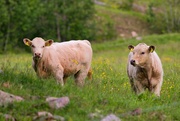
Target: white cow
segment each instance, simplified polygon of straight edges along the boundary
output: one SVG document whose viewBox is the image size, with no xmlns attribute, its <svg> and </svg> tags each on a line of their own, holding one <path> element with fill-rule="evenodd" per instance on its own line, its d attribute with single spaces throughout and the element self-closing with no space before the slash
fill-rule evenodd
<svg viewBox="0 0 180 121">
<path fill-rule="evenodd" d="M 142 93 L 146 88 L 148 88 L 150 92 L 154 93 L 155 95 L 160 96 L 161 87 L 163 82 L 163 70 L 162 66 L 161 61 L 157 54 L 154 50 L 155 50 L 155 47 L 153 46 L 148 46 L 144 43 L 141 43 L 136 46 L 135 47 L 131 45 L 128 46 L 129 50 L 131 50 L 131 52 L 129 54 L 127 67 L 127 71 L 131 86 L 137 95 L 138 94 Z"/>
<path fill-rule="evenodd" d="M 32 40 L 32 41 L 26 38 L 22 40 L 26 45 L 31 47 L 33 56 L 33 64 L 32 64 L 35 71 L 39 77 L 44 78 L 48 77 L 52 75 L 57 81 L 59 83 L 63 86 L 65 83 L 68 76 L 73 75 L 74 75 L 75 80 L 76 84 L 82 86 L 84 83 L 84 81 L 87 76 L 91 79 L 92 74 L 91 69 L 92 54 L 92 50 L 90 42 L 86 40 L 76 40 L 78 41 L 73 40 L 68 42 L 55 43 L 51 40 L 44 41 L 42 38 L 37 37 Z"/>
</svg>

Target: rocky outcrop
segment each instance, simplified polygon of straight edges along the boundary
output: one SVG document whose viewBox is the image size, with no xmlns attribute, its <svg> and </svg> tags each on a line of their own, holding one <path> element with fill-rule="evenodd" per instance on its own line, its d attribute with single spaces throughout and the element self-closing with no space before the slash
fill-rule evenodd
<svg viewBox="0 0 180 121">
<path fill-rule="evenodd" d="M 70 102 L 69 97 L 63 97 L 59 98 L 53 97 L 48 97 L 47 99 L 46 97 L 46 102 L 48 102 L 50 107 L 54 109 L 60 109 L 64 107 Z"/>
<path fill-rule="evenodd" d="M 0 106 L 2 106 L 13 102 L 17 101 L 17 102 L 25 100 L 22 98 L 23 97 L 13 95 L 13 94 L 8 93 L 1 90 L 0 91 Z"/>
</svg>

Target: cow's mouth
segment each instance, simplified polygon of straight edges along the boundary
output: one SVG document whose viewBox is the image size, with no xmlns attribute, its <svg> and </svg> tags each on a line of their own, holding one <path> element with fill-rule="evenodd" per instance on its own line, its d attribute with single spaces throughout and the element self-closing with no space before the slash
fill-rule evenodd
<svg viewBox="0 0 180 121">
<path fill-rule="evenodd" d="M 136 66 L 136 64 L 131 64 L 132 66 Z"/>
<path fill-rule="evenodd" d="M 38 56 L 35 56 L 33 58 L 36 60 L 38 60 L 42 57 Z"/>
</svg>

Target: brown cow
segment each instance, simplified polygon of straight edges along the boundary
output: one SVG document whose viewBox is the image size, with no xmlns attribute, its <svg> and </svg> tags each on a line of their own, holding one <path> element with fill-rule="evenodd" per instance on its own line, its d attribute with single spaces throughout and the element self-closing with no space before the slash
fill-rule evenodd
<svg viewBox="0 0 180 121">
<path fill-rule="evenodd" d="M 148 46 L 144 43 L 141 43 L 136 46 L 135 47 L 131 45 L 128 46 L 129 50 L 131 50 L 131 52 L 129 54 L 127 67 L 127 71 L 130 82 L 132 88 L 135 92 L 136 94 L 140 94 L 147 88 L 148 88 L 150 92 L 154 93 L 155 95 L 160 96 L 161 87 L 163 82 L 163 70 L 161 62 L 157 54 L 154 50 L 155 50 L 155 47 L 153 46 Z"/>
<path fill-rule="evenodd" d="M 32 64 L 35 71 L 39 77 L 44 78 L 49 77 L 50 75 L 54 76 L 58 83 L 59 83 L 63 86 L 68 76 L 73 75 L 74 75 L 76 84 L 79 85 L 83 85 L 84 83 L 84 79 L 88 76 L 90 79 L 92 75 L 91 71 L 92 51 L 91 45 L 89 41 L 85 40 L 76 40 L 78 41 L 73 40 L 68 42 L 55 43 L 51 40 L 44 41 L 42 38 L 37 37 L 32 40 L 32 41 L 26 38 L 23 41 L 26 45 L 31 47 L 33 55 L 33 64 Z"/>
</svg>

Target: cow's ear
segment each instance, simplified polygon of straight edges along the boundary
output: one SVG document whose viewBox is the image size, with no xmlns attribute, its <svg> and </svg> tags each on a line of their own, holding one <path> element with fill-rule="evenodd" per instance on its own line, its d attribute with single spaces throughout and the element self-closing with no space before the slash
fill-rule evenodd
<svg viewBox="0 0 180 121">
<path fill-rule="evenodd" d="M 45 46 L 49 46 L 55 41 L 51 40 L 48 40 L 45 42 Z"/>
<path fill-rule="evenodd" d="M 149 46 L 149 49 L 148 49 L 150 53 L 154 52 L 155 48 L 155 46 L 151 46 L 153 45 Z"/>
<path fill-rule="evenodd" d="M 23 41 L 25 45 L 30 46 L 32 45 L 31 39 L 30 41 L 28 38 L 24 38 Z"/>
<path fill-rule="evenodd" d="M 133 45 L 129 45 L 128 48 L 131 52 L 132 51 L 134 50 L 134 46 Z"/>
</svg>

